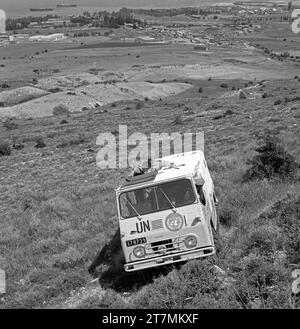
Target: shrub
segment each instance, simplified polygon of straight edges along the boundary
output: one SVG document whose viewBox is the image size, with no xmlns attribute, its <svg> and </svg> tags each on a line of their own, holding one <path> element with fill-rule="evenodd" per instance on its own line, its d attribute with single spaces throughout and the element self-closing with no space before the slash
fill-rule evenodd
<svg viewBox="0 0 300 329">
<path fill-rule="evenodd" d="M 66 115 L 70 114 L 70 112 L 68 108 L 64 105 L 60 104 L 60 105 L 54 107 L 53 112 L 52 112 L 55 116 Z"/>
<path fill-rule="evenodd" d="M 6 120 L 5 120 L 3 124 L 3 127 L 7 129 L 7 130 L 11 130 L 16 129 L 18 128 L 18 124 L 13 121 L 14 120 L 10 118 Z"/>
<path fill-rule="evenodd" d="M 36 143 L 35 148 L 42 148 L 46 147 L 46 145 L 44 141 L 43 137 L 37 137 L 36 139 Z"/>
<path fill-rule="evenodd" d="M 250 231 L 248 236 L 246 236 L 245 241 L 243 245 L 243 249 L 247 252 L 255 251 L 262 255 L 268 256 L 272 254 L 282 243 L 280 240 L 281 233 L 279 227 L 271 224 L 267 224 L 269 225 L 265 225 L 255 228 Z"/>
<path fill-rule="evenodd" d="M 296 176 L 299 165 L 297 163 L 294 157 L 285 151 L 284 147 L 281 144 L 279 138 L 270 132 L 266 132 L 263 136 L 259 137 L 258 141 L 259 145 L 255 151 L 259 153 L 250 160 L 248 160 L 248 164 L 250 164 L 250 168 L 246 172 L 244 176 L 245 180 L 257 179 L 261 179 L 265 178 L 269 179 L 274 178 L 293 178 Z"/>
<path fill-rule="evenodd" d="M 10 85 L 6 82 L 5 82 L 1 84 L 1 88 L 5 89 L 10 88 Z"/>
<path fill-rule="evenodd" d="M 19 150 L 24 149 L 25 145 L 24 147 L 24 144 L 19 143 L 15 143 L 12 145 L 13 149 Z"/>
<path fill-rule="evenodd" d="M 218 120 L 222 118 L 223 118 L 223 114 L 215 116 L 214 115 L 213 120 Z"/>
<path fill-rule="evenodd" d="M 211 260 L 203 260 L 191 261 L 184 265 L 178 270 L 174 269 L 165 276 L 158 277 L 153 283 L 149 284 L 137 293 L 136 297 L 133 300 L 135 306 L 142 308 L 169 309 L 189 307 L 192 303 L 200 300 L 203 295 L 209 294 L 215 302 L 217 297 L 217 292 L 221 284 L 218 277 L 217 277 L 212 269 L 212 265 Z"/>
<path fill-rule="evenodd" d="M 75 138 L 76 139 L 70 140 L 69 144 L 70 146 L 74 145 L 78 145 L 82 144 L 86 142 L 86 139 L 84 135 L 80 134 Z"/>
<path fill-rule="evenodd" d="M 52 93 L 54 93 L 61 92 L 62 90 L 62 89 L 58 87 L 55 87 L 48 90 Z"/>
<path fill-rule="evenodd" d="M 177 125 L 182 124 L 183 124 L 183 120 L 181 115 L 177 115 L 174 121 L 173 120 L 173 124 Z"/>
<path fill-rule="evenodd" d="M 237 298 L 246 308 L 284 308 L 289 307 L 290 292 L 288 288 L 288 280 L 285 271 L 271 262 L 269 258 L 256 255 L 252 253 L 249 257 L 245 257 L 242 262 L 242 271 L 237 275 L 237 279 L 234 285 L 234 291 L 236 292 Z M 280 302 L 277 301 L 279 297 Z"/>
<path fill-rule="evenodd" d="M 142 108 L 143 106 L 143 102 L 138 102 L 136 105 L 136 109 L 138 110 Z"/>
<path fill-rule="evenodd" d="M 228 84 L 224 83 L 223 83 L 219 86 L 222 88 L 228 88 Z"/>
<path fill-rule="evenodd" d="M 61 142 L 61 143 L 57 145 L 57 148 L 64 148 L 70 146 L 78 145 L 82 144 L 86 142 L 86 139 L 84 135 L 80 134 L 78 136 L 73 139 L 72 139 L 69 141 L 65 140 Z"/>
<path fill-rule="evenodd" d="M 75 267 L 83 262 L 82 256 L 79 250 L 78 250 L 74 247 L 70 247 L 70 248 L 63 252 L 63 253 L 52 256 L 52 261 L 53 267 L 58 268 L 64 270 L 66 269 Z"/>
<path fill-rule="evenodd" d="M 0 142 L 0 156 L 9 156 L 11 153 L 11 149 L 8 143 L 9 142 Z"/>
<path fill-rule="evenodd" d="M 247 99 L 247 93 L 243 90 L 241 90 L 239 94 L 239 98 L 242 99 Z"/>
<path fill-rule="evenodd" d="M 265 98 L 272 97 L 272 95 L 270 93 L 266 92 L 262 94 L 262 98 Z"/>
<path fill-rule="evenodd" d="M 237 222 L 239 215 L 236 209 L 234 209 L 231 205 L 225 204 L 223 206 L 222 204 L 219 210 L 218 209 L 219 215 L 219 219 L 221 224 L 225 226 L 229 227 L 233 225 Z"/>
<path fill-rule="evenodd" d="M 275 100 L 274 105 L 280 105 L 281 104 L 281 100 L 279 99 L 277 100 Z"/>
</svg>

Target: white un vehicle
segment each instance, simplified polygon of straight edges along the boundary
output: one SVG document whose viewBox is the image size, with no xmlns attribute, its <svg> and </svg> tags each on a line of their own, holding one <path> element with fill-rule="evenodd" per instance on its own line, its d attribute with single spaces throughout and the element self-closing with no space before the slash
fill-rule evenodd
<svg viewBox="0 0 300 329">
<path fill-rule="evenodd" d="M 214 186 L 203 152 L 199 151 L 190 152 L 172 155 L 158 160 L 160 165 L 158 170 L 154 170 L 138 175 L 130 177 L 116 191 L 118 208 L 121 243 L 125 261 L 125 271 L 135 271 L 212 255 L 216 252 L 215 241 L 218 235 L 219 228 L 216 207 L 217 202 L 214 191 Z"/>
</svg>

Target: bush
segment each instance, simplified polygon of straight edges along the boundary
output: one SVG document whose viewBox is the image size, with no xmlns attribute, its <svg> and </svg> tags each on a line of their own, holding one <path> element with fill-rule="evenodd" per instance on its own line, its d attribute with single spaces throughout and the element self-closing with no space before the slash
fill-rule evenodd
<svg viewBox="0 0 300 329">
<path fill-rule="evenodd" d="M 229 227 L 233 225 L 237 222 L 239 214 L 238 214 L 236 210 L 227 205 L 224 205 L 219 211 L 219 219 L 221 224 L 225 226 Z"/>
<path fill-rule="evenodd" d="M 82 144 L 86 142 L 86 137 L 84 135 L 80 134 L 79 135 L 69 141 L 65 140 L 61 142 L 61 143 L 57 145 L 57 148 L 64 148 L 70 146 L 78 145 Z"/>
<path fill-rule="evenodd" d="M 214 303 L 216 302 L 217 296 L 217 292 L 221 285 L 221 283 L 212 268 L 212 259 L 204 260 L 191 261 L 184 265 L 183 264 L 179 270 L 174 269 L 166 276 L 162 276 L 155 279 L 153 283 L 149 284 L 139 291 L 133 300 L 134 305 L 139 308 L 171 309 L 178 308 L 188 308 L 193 304 L 198 304 L 204 295 L 209 295 Z"/>
<path fill-rule="evenodd" d="M 246 172 L 244 176 L 245 180 L 259 179 L 286 178 L 293 178 L 296 176 L 299 165 L 297 163 L 294 157 L 285 151 L 284 147 L 281 144 L 279 138 L 270 132 L 267 132 L 257 140 L 259 145 L 255 151 L 259 153 L 250 160 L 248 160 L 248 164 L 250 164 L 250 168 Z"/>
<path fill-rule="evenodd" d="M 223 83 L 219 86 L 222 88 L 228 88 L 228 84 L 224 83 Z"/>
<path fill-rule="evenodd" d="M 136 109 L 138 110 L 142 108 L 144 104 L 142 103 L 144 102 L 138 102 L 136 105 Z"/>
<path fill-rule="evenodd" d="M 60 105 L 54 107 L 53 112 L 52 112 L 55 116 L 66 115 L 70 114 L 70 112 L 68 108 L 64 105 L 60 104 Z"/>
<path fill-rule="evenodd" d="M 266 92 L 262 94 L 262 98 L 265 98 L 272 97 L 272 95 L 270 93 Z"/>
<path fill-rule="evenodd" d="M 44 141 L 43 137 L 37 137 L 36 139 L 36 143 L 35 148 L 42 148 L 46 147 L 46 145 Z"/>
<path fill-rule="evenodd" d="M 52 93 L 57 93 L 62 91 L 62 89 L 58 87 L 55 87 L 48 90 Z"/>
<path fill-rule="evenodd" d="M 7 129 L 7 130 L 11 130 L 16 129 L 18 128 L 18 124 L 17 124 L 13 121 L 14 120 L 10 118 L 6 120 L 5 120 L 3 124 L 3 127 Z"/>
<path fill-rule="evenodd" d="M 173 124 L 177 125 L 182 124 L 183 124 L 183 120 L 181 115 L 177 115 L 174 121 L 173 120 Z"/>
<path fill-rule="evenodd" d="M 274 105 L 280 105 L 281 104 L 281 100 L 279 99 L 277 100 L 275 100 Z"/>
<path fill-rule="evenodd" d="M 77 137 L 69 142 L 70 146 L 83 144 L 84 143 L 86 142 L 86 137 L 84 135 L 80 134 Z"/>
<path fill-rule="evenodd" d="M 260 226 L 251 230 L 250 231 L 248 237 L 247 235 L 243 244 L 243 248 L 246 253 L 249 253 L 255 251 L 261 255 L 270 256 L 278 247 L 282 247 L 283 242 L 280 238 L 282 234 L 279 227 L 271 224 Z"/>
<path fill-rule="evenodd" d="M 5 89 L 10 88 L 10 85 L 6 82 L 5 82 L 1 84 L 1 88 Z"/>
<path fill-rule="evenodd" d="M 8 143 L 9 142 L 0 142 L 0 156 L 9 156 L 11 153 L 11 149 Z"/>
</svg>

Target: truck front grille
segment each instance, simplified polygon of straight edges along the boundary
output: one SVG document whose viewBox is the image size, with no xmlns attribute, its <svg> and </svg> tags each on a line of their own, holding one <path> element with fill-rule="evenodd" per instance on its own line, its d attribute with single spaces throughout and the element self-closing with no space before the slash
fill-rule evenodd
<svg viewBox="0 0 300 329">
<path fill-rule="evenodd" d="M 167 254 L 173 253 L 174 252 L 178 252 L 182 250 L 181 246 L 183 243 L 183 241 L 180 241 L 177 237 L 173 239 L 163 240 L 150 243 L 147 243 L 145 247 L 146 249 L 146 255 L 149 257 L 157 256 Z"/>
</svg>

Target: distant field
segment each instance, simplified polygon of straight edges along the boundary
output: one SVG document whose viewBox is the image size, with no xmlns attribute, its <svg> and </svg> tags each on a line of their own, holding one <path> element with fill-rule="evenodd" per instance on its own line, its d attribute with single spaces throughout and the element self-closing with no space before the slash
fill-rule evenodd
<svg viewBox="0 0 300 329">
<path fill-rule="evenodd" d="M 106 48 L 125 47 L 127 48 L 136 47 L 152 46 L 159 45 L 164 45 L 164 43 L 146 42 L 100 42 L 102 43 L 95 44 L 81 45 L 83 46 L 68 48 L 69 49 L 81 49 L 100 48 Z"/>
</svg>

